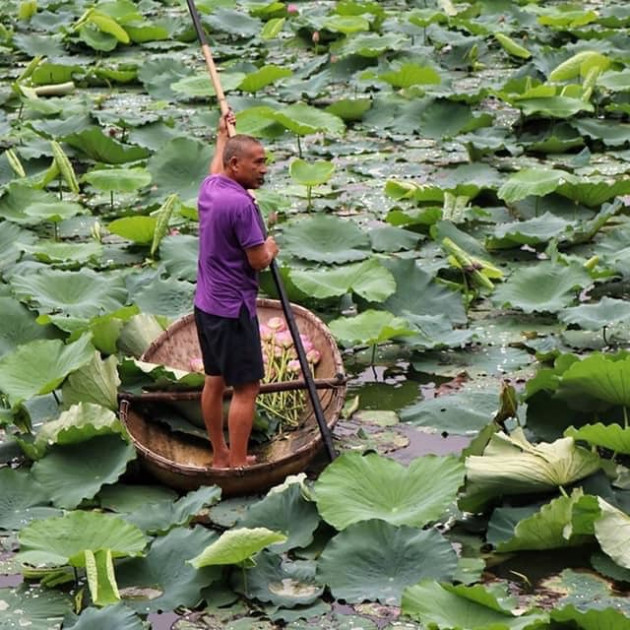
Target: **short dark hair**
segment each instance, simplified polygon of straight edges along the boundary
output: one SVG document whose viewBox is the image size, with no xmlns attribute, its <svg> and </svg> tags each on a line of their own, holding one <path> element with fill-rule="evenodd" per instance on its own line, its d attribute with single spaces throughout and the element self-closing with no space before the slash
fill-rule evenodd
<svg viewBox="0 0 630 630">
<path fill-rule="evenodd" d="M 252 145 L 260 145 L 261 143 L 255 138 L 251 136 L 243 134 L 238 134 L 229 138 L 226 143 L 223 154 L 223 164 L 227 165 L 233 157 L 239 157 Z"/>
</svg>

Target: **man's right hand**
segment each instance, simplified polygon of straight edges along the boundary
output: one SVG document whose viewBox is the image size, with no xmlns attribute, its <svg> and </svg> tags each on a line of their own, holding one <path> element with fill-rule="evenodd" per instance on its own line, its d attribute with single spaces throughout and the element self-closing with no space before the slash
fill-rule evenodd
<svg viewBox="0 0 630 630">
<path fill-rule="evenodd" d="M 272 260 L 278 255 L 279 249 L 274 238 L 271 236 L 267 236 L 265 243 L 265 247 L 268 253 Z"/>
</svg>

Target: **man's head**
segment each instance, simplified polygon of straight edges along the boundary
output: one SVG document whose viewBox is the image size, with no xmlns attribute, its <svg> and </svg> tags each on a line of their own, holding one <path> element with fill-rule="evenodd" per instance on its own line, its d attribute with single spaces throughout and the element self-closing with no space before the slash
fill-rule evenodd
<svg viewBox="0 0 630 630">
<path fill-rule="evenodd" d="M 238 134 L 228 139 L 224 150 L 223 157 L 224 174 L 240 184 L 246 189 L 258 189 L 264 182 L 264 176 L 267 170 L 265 150 L 258 140 L 248 135 Z"/>
</svg>

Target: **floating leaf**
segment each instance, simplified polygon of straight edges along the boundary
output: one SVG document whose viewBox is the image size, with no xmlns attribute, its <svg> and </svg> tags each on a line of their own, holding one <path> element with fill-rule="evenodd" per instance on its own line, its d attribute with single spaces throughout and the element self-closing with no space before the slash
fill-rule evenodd
<svg viewBox="0 0 630 630">
<path fill-rule="evenodd" d="M 415 85 L 438 84 L 441 82 L 441 78 L 434 68 L 427 66 L 422 66 L 412 63 L 404 63 L 397 69 L 380 74 L 379 78 L 395 87 L 402 88 L 408 88 Z"/>
<path fill-rule="evenodd" d="M 72 599 L 67 594 L 40 587 L 30 586 L 23 584 L 16 589 L 0 588 L 0 608 L 2 612 L 2 623 L 7 629 L 16 628 L 28 628 L 32 630 L 55 630 L 59 628 L 65 617 L 72 609 Z"/>
<path fill-rule="evenodd" d="M 574 324 L 585 330 L 599 330 L 617 324 L 626 323 L 630 318 L 630 304 L 624 300 L 621 300 L 604 296 L 598 303 L 592 304 L 582 304 L 578 306 L 567 308 L 558 314 L 559 320 L 566 324 Z"/>
<path fill-rule="evenodd" d="M 321 581 L 327 584 L 336 598 L 355 603 L 367 600 L 376 601 L 389 605 L 399 605 L 403 590 L 424 578 L 433 578 L 439 580 L 451 580 L 457 565 L 457 556 L 451 544 L 440 534 L 433 530 L 421 530 L 415 527 L 399 526 L 380 520 L 369 520 L 352 525 L 331 539 L 320 557 L 318 571 Z"/>
<path fill-rule="evenodd" d="M 524 199 L 530 195 L 537 196 L 543 196 L 555 191 L 564 184 L 577 182 L 576 177 L 566 171 L 555 169 L 532 168 L 520 170 L 509 178 L 499 189 L 497 195 L 509 204 Z"/>
<path fill-rule="evenodd" d="M 157 220 L 156 216 L 134 216 L 132 217 L 125 217 L 115 220 L 108 224 L 107 229 L 112 233 L 142 245 L 148 245 L 153 241 Z"/>
<path fill-rule="evenodd" d="M 381 519 L 395 525 L 412 525 L 421 527 L 438 518 L 455 497 L 458 489 L 463 482 L 463 466 L 455 457 L 440 457 L 429 455 L 417 458 L 406 467 L 388 458 L 372 453 L 365 455 L 351 451 L 340 456 L 323 471 L 315 485 L 315 496 L 318 508 L 323 518 L 337 529 L 341 530 L 356 522 L 374 519 Z"/>
<path fill-rule="evenodd" d="M 141 619 L 130 610 L 120 603 L 113 606 L 111 605 L 101 609 L 90 607 L 84 609 L 79 616 L 76 623 L 70 627 L 74 630 L 110 630 L 115 627 L 118 630 L 144 630 L 145 626 Z"/>
<path fill-rule="evenodd" d="M 412 335 L 415 333 L 406 320 L 386 311 L 369 309 L 353 317 L 342 317 L 329 322 L 329 328 L 335 337 L 347 345 L 363 344 L 374 345 L 399 337 Z"/>
</svg>

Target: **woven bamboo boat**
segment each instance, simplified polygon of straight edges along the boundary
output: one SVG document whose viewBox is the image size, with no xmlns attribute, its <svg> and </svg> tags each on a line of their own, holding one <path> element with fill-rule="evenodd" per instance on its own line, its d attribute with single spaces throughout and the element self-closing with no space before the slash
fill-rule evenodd
<svg viewBox="0 0 630 630">
<path fill-rule="evenodd" d="M 256 463 L 248 467 L 235 469 L 212 468 L 212 451 L 207 441 L 173 431 L 153 419 L 145 400 L 150 399 L 153 405 L 181 404 L 183 400 L 195 406 L 199 404 L 200 390 L 184 392 L 154 392 L 133 397 L 120 398 L 120 416 L 128 431 L 143 467 L 164 484 L 180 490 L 192 490 L 204 485 L 219 485 L 225 496 L 257 493 L 283 481 L 287 475 L 303 471 L 322 447 L 322 440 L 317 421 L 307 395 L 307 403 L 300 415 L 298 427 L 250 449 L 256 457 Z M 339 417 L 344 401 L 346 388 L 342 361 L 336 342 L 322 321 L 305 308 L 292 304 L 292 309 L 299 332 L 308 336 L 321 355 L 314 374 L 317 391 L 328 427 L 332 430 Z M 142 356 L 142 360 L 184 370 L 190 369 L 190 358 L 200 356 L 194 317 L 190 314 L 175 322 L 155 340 Z M 260 324 L 266 323 L 270 318 L 284 316 L 280 301 L 260 298 L 256 301 Z M 296 387 L 296 382 L 274 384 L 273 391 Z"/>
</svg>

